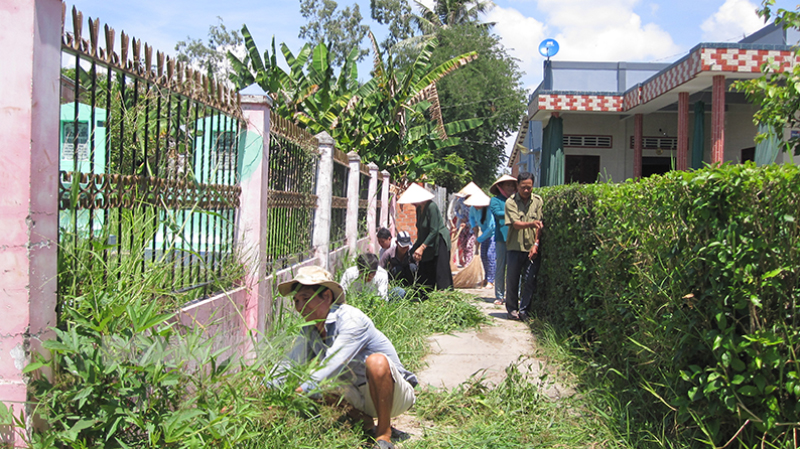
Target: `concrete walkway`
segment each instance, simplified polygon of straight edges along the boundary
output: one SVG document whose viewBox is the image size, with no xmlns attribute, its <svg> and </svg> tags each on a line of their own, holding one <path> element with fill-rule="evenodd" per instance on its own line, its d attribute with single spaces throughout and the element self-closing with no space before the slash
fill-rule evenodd
<svg viewBox="0 0 800 449">
<path fill-rule="evenodd" d="M 521 371 L 526 372 L 529 366 L 534 370 L 531 374 L 537 375 L 539 365 L 534 357 L 535 340 L 528 326 L 524 322 L 507 320 L 505 306 L 494 306 L 494 292 L 486 289 L 472 289 L 463 291 L 477 296 L 475 305 L 490 317 L 491 325 L 482 327 L 478 330 L 472 330 L 450 334 L 433 335 L 429 340 L 431 352 L 426 358 L 427 368 L 417 374 L 422 385 L 451 389 L 468 380 L 473 376 L 485 378 L 485 383 L 498 384 L 505 378 L 505 368 L 512 364 L 519 363 Z"/>
<path fill-rule="evenodd" d="M 430 337 L 429 342 L 432 352 L 424 359 L 428 367 L 417 373 L 421 388 L 442 388 L 451 389 L 468 380 L 482 378 L 485 384 L 497 385 L 506 377 L 505 369 L 512 364 L 517 364 L 520 370 L 531 382 L 540 384 L 550 398 L 554 400 L 574 393 L 560 384 L 553 384 L 551 380 L 543 385 L 540 378 L 546 365 L 544 360 L 536 358 L 536 341 L 528 325 L 522 322 L 507 320 L 505 306 L 494 306 L 494 291 L 483 289 L 464 289 L 460 291 L 475 295 L 475 305 L 490 317 L 490 324 L 479 329 L 449 334 L 438 334 Z M 401 439 L 418 439 L 431 424 L 422 422 L 412 415 L 408 413 L 393 419 L 393 426 L 403 432 Z"/>
</svg>

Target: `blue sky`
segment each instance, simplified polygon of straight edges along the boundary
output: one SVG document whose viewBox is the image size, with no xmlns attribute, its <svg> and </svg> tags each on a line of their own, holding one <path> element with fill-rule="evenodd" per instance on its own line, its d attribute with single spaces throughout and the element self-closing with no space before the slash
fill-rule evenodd
<svg viewBox="0 0 800 449">
<path fill-rule="evenodd" d="M 763 26 L 754 11 L 758 4 L 749 0 L 673 0 L 669 1 L 611 0 L 497 0 L 496 5 L 487 15 L 486 20 L 498 23 L 494 29 L 526 73 L 522 83 L 531 90 L 541 81 L 542 57 L 537 54 L 538 42 L 551 36 L 560 42 L 561 51 L 554 59 L 569 60 L 632 61 L 675 61 L 700 41 L 735 41 Z M 305 21 L 299 12 L 299 2 L 289 1 L 238 0 L 227 2 L 203 0 L 138 0 L 134 3 L 111 0 L 72 0 L 67 7 L 74 5 L 87 16 L 99 17 L 101 21 L 153 45 L 158 49 L 173 54 L 175 43 L 188 37 L 205 38 L 209 25 L 217 23 L 217 16 L 222 18 L 226 26 L 239 29 L 246 22 L 260 48 L 265 49 L 274 35 L 277 43 L 284 42 L 295 51 L 303 44 L 296 34 Z M 379 37 L 383 31 L 369 19 L 369 3 L 360 0 L 362 15 Z M 369 57 L 360 67 L 360 78 L 368 77 Z M 795 4 L 786 0 L 778 0 L 778 6 L 795 9 Z M 349 5 L 348 0 L 339 0 L 340 6 Z"/>
<path fill-rule="evenodd" d="M 762 27 L 763 23 L 754 13 L 759 3 L 748 0 L 498 0 L 484 19 L 496 23 L 494 30 L 512 55 L 520 60 L 520 65 L 525 74 L 521 82 L 530 92 L 541 82 L 542 57 L 537 52 L 539 42 L 546 38 L 556 38 L 560 44 L 561 51 L 554 59 L 578 61 L 649 61 L 670 62 L 680 58 L 699 42 L 734 42 Z M 304 44 L 298 37 L 299 28 L 306 22 L 299 12 L 299 1 L 237 0 L 225 2 L 205 0 L 138 0 L 134 3 L 109 0 L 68 0 L 68 9 L 74 5 L 88 17 L 99 17 L 102 22 L 138 38 L 169 54 L 174 54 L 175 43 L 188 37 L 205 39 L 209 25 L 216 24 L 219 15 L 227 26 L 238 29 L 246 23 L 262 51 L 266 49 L 274 35 L 277 43 L 284 42 L 295 52 Z M 358 0 L 365 23 L 370 24 L 379 40 L 383 31 L 369 19 L 369 1 Z M 370 61 L 369 56 L 359 67 L 359 78 L 367 79 Z M 788 0 L 777 0 L 777 7 L 796 9 L 796 3 Z M 357 0 L 339 0 L 340 6 L 350 5 Z M 432 0 L 420 0 L 426 4 L 432 5 Z M 67 27 L 72 27 L 68 12 Z"/>
</svg>

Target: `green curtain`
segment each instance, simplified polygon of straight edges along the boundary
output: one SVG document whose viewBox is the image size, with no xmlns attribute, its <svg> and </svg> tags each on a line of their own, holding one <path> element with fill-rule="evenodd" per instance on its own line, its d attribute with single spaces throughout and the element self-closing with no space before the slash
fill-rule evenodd
<svg viewBox="0 0 800 449">
<path fill-rule="evenodd" d="M 696 101 L 694 109 L 695 123 L 692 145 L 691 168 L 698 169 L 702 168 L 703 163 L 705 136 L 704 130 L 705 118 L 705 104 L 701 101 Z"/>
<path fill-rule="evenodd" d="M 565 174 L 565 157 L 564 152 L 562 148 L 558 148 L 555 153 L 551 160 L 551 168 L 550 173 L 551 181 L 549 185 L 560 185 L 564 184 Z"/>
<path fill-rule="evenodd" d="M 542 147 L 540 158 L 540 164 L 539 162 L 540 171 L 539 176 L 540 186 L 544 187 L 548 185 L 547 183 L 549 171 L 549 166 L 550 156 L 549 151 L 552 132 L 552 128 L 549 123 L 552 123 L 552 119 L 543 130 Z"/>
<path fill-rule="evenodd" d="M 551 117 L 547 125 L 543 130 L 543 136 L 540 169 L 540 186 L 552 186 L 564 184 L 564 169 L 563 132 L 563 119 L 559 117 Z"/>
<path fill-rule="evenodd" d="M 758 124 L 758 134 L 766 134 L 766 138 L 756 144 L 754 160 L 757 166 L 761 166 L 774 163 L 779 150 L 779 141 L 773 129 L 765 124 Z"/>
<path fill-rule="evenodd" d="M 546 151 L 548 155 L 548 163 L 547 178 L 542 178 L 547 180 L 547 186 L 564 185 L 564 165 L 563 136 L 563 119 L 559 117 L 550 118 L 548 125 L 550 135 L 548 148 L 543 146 L 543 151 Z"/>
</svg>

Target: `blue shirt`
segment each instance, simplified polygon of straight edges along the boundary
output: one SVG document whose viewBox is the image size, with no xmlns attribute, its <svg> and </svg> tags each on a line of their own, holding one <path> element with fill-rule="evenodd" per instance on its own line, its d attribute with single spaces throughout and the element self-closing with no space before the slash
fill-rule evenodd
<svg viewBox="0 0 800 449">
<path fill-rule="evenodd" d="M 482 232 L 477 241 L 481 243 L 487 240 L 491 237 L 495 237 L 495 219 L 493 213 L 489 210 L 482 210 L 474 207 L 470 207 L 469 218 L 470 226 L 472 227 L 479 226 Z M 484 211 L 486 211 L 484 218 Z"/>
<path fill-rule="evenodd" d="M 357 387 L 367 383 L 365 362 L 368 356 L 374 353 L 382 353 L 393 362 L 406 381 L 415 387 L 418 383 L 416 376 L 404 368 L 390 340 L 380 331 L 375 326 L 371 319 L 358 309 L 346 304 L 333 304 L 327 316 L 325 323 L 326 336 L 323 340 L 316 326 L 305 326 L 288 356 L 289 361 L 299 364 L 304 364 L 315 358 L 320 356 L 320 365 L 311 375 L 311 379 L 300 386 L 306 392 L 316 389 L 323 380 L 336 379 L 349 383 Z M 275 383 L 282 383 L 284 379 L 275 379 Z"/>
<path fill-rule="evenodd" d="M 509 226 L 505 224 L 505 203 L 507 199 L 504 195 L 496 195 L 491 199 L 489 208 L 494 216 L 496 227 L 495 226 L 496 241 L 506 242 L 507 240 Z"/>
</svg>

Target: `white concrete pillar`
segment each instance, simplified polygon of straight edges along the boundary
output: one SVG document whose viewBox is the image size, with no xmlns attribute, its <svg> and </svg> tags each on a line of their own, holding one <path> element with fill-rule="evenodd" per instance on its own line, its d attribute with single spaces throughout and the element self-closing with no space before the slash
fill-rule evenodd
<svg viewBox="0 0 800 449">
<path fill-rule="evenodd" d="M 390 175 L 388 171 L 385 170 L 381 171 L 382 179 L 381 201 L 380 222 L 380 227 L 389 228 L 389 204 L 390 182 Z"/>
<path fill-rule="evenodd" d="M 53 337 L 49 327 L 56 326 L 58 219 L 60 85 L 62 9 L 60 0 L 5 0 L 0 15 L 0 52 L 7 63 L 0 72 L 0 136 L 4 137 L 0 150 L 0 177 L 3 181 L 4 192 L 0 200 L 0 270 L 3 274 L 0 292 L 0 308 L 3 318 L 0 323 L 0 400 L 17 415 L 23 409 L 29 417 L 32 407 L 24 405 L 27 398 L 27 380 L 22 371 L 31 358 L 32 352 L 41 350 L 40 342 Z M 23 441 L 17 434 L 2 432 L 0 442 L 22 445 Z"/>
<path fill-rule="evenodd" d="M 317 206 L 314 219 L 313 243 L 315 254 L 320 266 L 329 271 L 330 232 L 332 209 L 332 188 L 334 164 L 333 156 L 335 145 L 335 141 L 328 133 L 324 131 L 316 135 L 320 157 L 316 184 Z"/>
<path fill-rule="evenodd" d="M 347 191 L 346 234 L 347 245 L 352 255 L 357 251 L 358 232 L 358 220 L 359 198 L 360 176 L 360 165 L 361 159 L 357 153 L 352 151 L 347 154 L 348 158 L 349 168 Z"/>
<path fill-rule="evenodd" d="M 272 106 L 272 100 L 269 96 L 255 95 L 243 95 L 241 105 L 246 123 L 246 133 L 240 141 L 242 146 L 240 153 L 249 166 L 243 168 L 242 172 L 239 217 L 237 221 L 237 240 L 244 262 L 248 264 L 244 279 L 248 292 L 245 309 L 245 316 L 248 330 L 262 336 L 268 325 L 267 319 L 271 314 L 272 307 L 271 296 L 266 278 L 266 249 L 268 214 L 269 144 L 270 146 L 270 110 Z"/>
<path fill-rule="evenodd" d="M 368 187 L 367 229 L 369 240 L 369 252 L 376 253 L 378 248 L 376 233 L 377 197 L 378 166 L 372 162 L 368 164 L 370 176 Z"/>
</svg>

